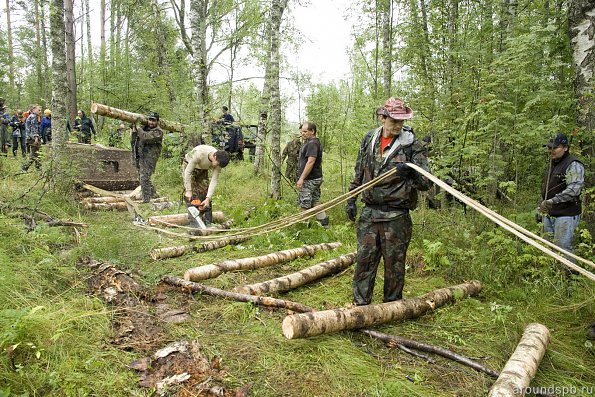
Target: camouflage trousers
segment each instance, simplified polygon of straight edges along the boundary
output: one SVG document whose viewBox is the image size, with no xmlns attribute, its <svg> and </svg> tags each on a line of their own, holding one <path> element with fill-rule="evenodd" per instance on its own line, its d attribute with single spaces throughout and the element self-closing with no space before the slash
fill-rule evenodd
<svg viewBox="0 0 595 397">
<path fill-rule="evenodd" d="M 412 235 L 412 222 L 408 211 L 391 220 L 381 221 L 374 221 L 371 216 L 371 211 L 365 206 L 357 224 L 357 264 L 354 275 L 353 283 L 354 301 L 355 305 L 366 305 L 372 302 L 373 292 L 377 270 L 382 256 L 384 263 L 384 288 L 383 301 L 388 302 L 402 299 L 402 293 L 404 285 L 406 252 Z"/>
<path fill-rule="evenodd" d="M 148 203 L 153 196 L 156 195 L 156 190 L 151 180 L 151 178 L 155 170 L 158 159 L 153 156 L 139 156 L 137 160 L 137 165 L 139 172 L 140 181 L 142 193 L 143 201 L 144 203 Z"/>
<path fill-rule="evenodd" d="M 301 190 L 298 193 L 297 201 L 297 205 L 301 208 L 305 209 L 309 209 L 313 207 L 320 202 L 320 198 L 321 192 L 320 188 L 324 178 L 316 178 L 318 179 L 305 180 Z"/>
</svg>

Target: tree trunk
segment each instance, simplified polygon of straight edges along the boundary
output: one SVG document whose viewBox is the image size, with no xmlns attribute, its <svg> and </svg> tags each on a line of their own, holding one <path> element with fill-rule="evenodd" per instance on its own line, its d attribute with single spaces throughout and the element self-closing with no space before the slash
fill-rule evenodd
<svg viewBox="0 0 595 397">
<path fill-rule="evenodd" d="M 356 253 L 350 253 L 315 265 L 283 277 L 276 278 L 271 280 L 256 284 L 241 286 L 234 288 L 233 292 L 255 295 L 269 294 L 291 290 L 326 276 L 337 273 L 345 269 L 354 263 L 356 257 Z"/>
<path fill-rule="evenodd" d="M 470 281 L 470 282 L 451 287 L 435 290 L 420 297 L 385 303 L 323 311 L 304 314 L 299 314 L 288 316 L 283 320 L 282 329 L 284 336 L 289 339 L 309 337 L 349 329 L 356 329 L 404 319 L 416 318 L 436 308 L 460 298 L 478 294 L 481 290 L 481 285 L 479 281 Z"/>
<path fill-rule="evenodd" d="M 175 286 L 182 287 L 185 291 L 196 292 L 238 301 L 254 303 L 256 305 L 271 307 L 282 308 L 298 312 L 306 312 L 312 309 L 311 308 L 296 302 L 289 301 L 267 297 L 262 297 L 250 295 L 235 293 L 196 283 L 175 277 L 169 276 L 163 276 L 161 280 L 166 283 Z"/>
<path fill-rule="evenodd" d="M 267 60 L 265 68 L 265 74 L 262 93 L 260 99 L 260 106 L 257 135 L 254 164 L 254 170 L 255 174 L 262 174 L 264 170 L 264 164 L 268 124 L 268 115 L 270 107 L 272 76 L 272 61 L 270 56 L 271 50 L 272 27 L 272 23 L 270 19 L 266 23 L 266 48 Z"/>
<path fill-rule="evenodd" d="M 85 0 L 84 3 L 85 9 L 87 14 L 85 19 L 86 25 L 87 51 L 88 66 L 89 72 L 86 77 L 88 86 L 88 92 L 90 101 L 94 97 L 93 92 L 93 84 L 94 74 L 92 70 L 93 62 L 93 55 L 91 29 L 91 15 L 89 4 L 89 0 Z M 85 62 L 81 62 L 82 64 Z"/>
<path fill-rule="evenodd" d="M 237 237 L 229 237 L 216 240 L 195 245 L 188 245 L 151 249 L 150 254 L 151 258 L 155 260 L 178 257 L 188 253 L 200 253 L 217 249 L 229 245 L 236 245 L 242 242 L 249 240 L 252 236 L 241 236 Z"/>
<path fill-rule="evenodd" d="M 98 115 L 120 120 L 125 122 L 134 123 L 147 124 L 147 116 L 143 114 L 135 113 L 97 103 L 93 103 L 91 106 L 91 112 Z M 160 118 L 159 125 L 162 129 L 175 132 L 183 132 L 185 127 L 183 124 L 176 122 L 163 119 Z"/>
<path fill-rule="evenodd" d="M 326 243 L 314 245 L 304 246 L 297 248 L 280 251 L 266 255 L 255 257 L 251 257 L 234 260 L 229 260 L 213 264 L 206 265 L 188 269 L 185 273 L 184 278 L 193 281 L 199 281 L 217 277 L 225 272 L 240 270 L 251 270 L 269 266 L 290 261 L 298 257 L 307 256 L 313 256 L 318 250 L 332 250 L 342 245 L 338 242 Z"/>
<path fill-rule="evenodd" d="M 279 82 L 280 54 L 279 48 L 280 46 L 280 28 L 283 14 L 287 4 L 287 0 L 272 0 L 271 19 L 271 52 L 270 56 L 271 68 L 271 110 L 272 114 L 271 125 L 271 152 L 272 166 L 271 189 L 272 197 L 276 199 L 281 199 L 281 166 L 280 143 L 282 116 Z"/>
<path fill-rule="evenodd" d="M 593 160 L 595 156 L 595 139 L 592 134 L 595 127 L 595 46 L 595 2 L 588 0 L 574 0 L 570 2 L 569 19 L 569 33 L 573 50 L 574 82 L 575 93 L 577 100 L 576 123 L 586 132 L 583 153 L 587 162 L 584 168 L 593 170 Z M 591 233 L 595 233 L 595 211 L 584 211 L 585 222 Z M 595 186 L 595 172 L 586 173 L 584 190 L 591 189 Z M 585 208 L 593 208 L 593 196 L 585 193 Z"/>
<path fill-rule="evenodd" d="M 488 397 L 512 397 L 526 394 L 522 391 L 528 386 L 535 375 L 539 365 L 546 351 L 547 346 L 550 341 L 550 332 L 545 326 L 537 323 L 532 323 L 527 326 L 517 347 L 501 372 L 499 377 L 490 390 Z"/>
<path fill-rule="evenodd" d="M 65 33 L 64 16 L 64 0 L 52 0 L 50 6 L 51 43 L 52 57 L 52 68 L 53 73 L 52 80 L 52 145 L 53 149 L 51 152 L 53 156 L 59 156 L 65 140 L 66 132 L 66 122 L 68 115 L 65 100 L 67 96 L 66 65 Z"/>
<path fill-rule="evenodd" d="M 383 51 L 382 55 L 383 73 L 383 80 L 384 94 L 385 98 L 391 97 L 392 73 L 392 41 L 392 0 L 381 0 L 380 8 L 382 23 L 382 43 Z"/>
<path fill-rule="evenodd" d="M 10 0 L 6 0 L 6 9 L 7 29 L 8 63 L 9 63 L 8 74 L 10 86 L 14 95 L 15 85 L 15 75 L 14 56 L 13 41 L 12 34 L 11 19 Z"/>
<path fill-rule="evenodd" d="M 36 48 L 35 53 L 35 72 L 37 80 L 37 98 L 39 99 L 43 98 L 44 88 L 45 83 L 44 78 L 42 71 L 42 54 L 44 54 L 41 45 L 41 21 L 39 8 L 40 8 L 40 0 L 34 0 L 32 7 L 34 12 L 35 36 L 35 44 Z M 43 103 L 42 106 L 47 107 L 48 103 Z"/>
<path fill-rule="evenodd" d="M 190 19 L 192 34 L 191 40 L 194 57 L 194 80 L 196 84 L 196 91 L 197 93 L 196 104 L 200 124 L 199 133 L 205 135 L 208 131 L 208 112 L 209 100 L 208 85 L 207 38 L 208 0 L 190 0 Z"/>
<path fill-rule="evenodd" d="M 42 64 L 44 80 L 43 93 L 44 102 L 48 108 L 51 104 L 51 81 L 50 68 L 47 56 L 42 56 Z M 48 41 L 46 32 L 48 27 L 45 23 L 46 22 L 45 1 L 43 0 L 40 3 L 40 13 L 41 35 L 41 40 L 42 54 L 48 54 Z"/>
<path fill-rule="evenodd" d="M 64 25 L 65 35 L 66 57 L 66 73 L 67 89 L 66 104 L 68 111 L 69 122 L 72 127 L 77 114 L 77 101 L 76 78 L 76 73 L 75 68 L 76 64 L 75 51 L 73 5 L 73 0 L 64 0 Z"/>
</svg>

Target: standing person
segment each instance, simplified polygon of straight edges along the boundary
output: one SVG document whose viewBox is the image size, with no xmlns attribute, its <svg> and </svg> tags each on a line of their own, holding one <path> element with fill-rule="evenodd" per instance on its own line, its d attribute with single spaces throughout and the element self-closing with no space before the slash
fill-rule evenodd
<svg viewBox="0 0 595 397">
<path fill-rule="evenodd" d="M 22 111 L 17 109 L 15 113 L 10 122 L 10 126 L 12 127 L 12 146 L 13 156 L 16 157 L 19 143 L 21 147 L 22 157 L 25 158 L 27 150 L 26 149 L 25 119 Z"/>
<path fill-rule="evenodd" d="M 131 145 L 133 157 L 136 167 L 139 172 L 143 201 L 144 203 L 148 203 L 152 197 L 156 194 L 155 188 L 151 181 L 151 177 L 155 170 L 157 162 L 161 152 L 163 136 L 163 131 L 159 126 L 159 114 L 155 112 L 148 112 L 148 124 L 139 129 L 133 124 L 131 131 Z"/>
<path fill-rule="evenodd" d="M 182 173 L 185 192 L 184 197 L 187 202 L 197 199 L 201 200 L 201 204 L 199 208 L 203 214 L 203 218 L 206 224 L 212 223 L 212 197 L 218 182 L 218 177 L 222 168 L 226 167 L 230 161 L 230 157 L 229 153 L 223 150 L 218 150 L 214 147 L 207 145 L 198 145 L 185 155 L 182 165 Z M 208 169 L 212 169 L 212 175 L 209 183 L 208 173 Z"/>
<path fill-rule="evenodd" d="M 42 144 L 46 144 L 47 142 L 51 141 L 51 112 L 49 109 L 45 109 L 43 118 L 41 120 L 40 128 L 40 132 L 42 143 Z"/>
<path fill-rule="evenodd" d="M 323 180 L 322 161 L 323 149 L 320 141 L 316 136 L 317 128 L 313 122 L 304 122 L 299 129 L 304 143 L 299 152 L 299 167 L 296 175 L 298 178 L 296 185 L 298 191 L 297 204 L 303 211 L 312 208 L 320 203 L 321 187 Z M 321 225 L 326 227 L 329 223 L 329 217 L 324 211 L 316 215 L 316 218 Z"/>
<path fill-rule="evenodd" d="M 0 97 L 0 142 L 2 155 L 6 157 L 8 154 L 8 149 L 11 145 L 11 141 L 8 129 L 8 125 L 10 124 L 10 117 L 7 111 L 7 106 L 4 105 L 4 99 Z"/>
<path fill-rule="evenodd" d="M 545 170 L 541 190 L 541 202 L 537 209 L 538 214 L 543 214 L 543 221 L 544 231 L 551 240 L 553 236 L 553 242 L 558 246 L 569 252 L 573 253 L 572 242 L 574 231 L 580 221 L 581 207 L 581 192 L 584 182 L 584 164 L 569 152 L 569 144 L 567 136 L 559 132 L 555 137 L 551 138 L 546 146 L 549 150 L 550 161 Z"/>
<path fill-rule="evenodd" d="M 93 122 L 89 117 L 87 117 L 85 112 L 80 109 L 77 113 L 77 117 L 74 121 L 74 129 L 78 131 L 79 143 L 91 144 L 91 132 L 93 135 L 93 137 L 96 141 L 96 131 L 94 127 Z"/>
<path fill-rule="evenodd" d="M 30 108 L 30 113 L 25 122 L 25 132 L 27 140 L 27 147 L 29 152 L 30 158 L 22 167 L 22 171 L 27 171 L 31 164 L 35 163 L 36 170 L 41 168 L 41 164 L 39 160 L 39 151 L 41 146 L 39 118 L 41 111 L 41 105 L 32 105 Z"/>
<path fill-rule="evenodd" d="M 234 122 L 235 120 L 233 116 L 231 115 L 227 106 L 223 106 L 222 109 L 223 113 L 221 117 L 220 116 L 220 121 L 221 121 L 225 124 L 230 124 Z"/>
<path fill-rule="evenodd" d="M 285 175 L 287 179 L 293 183 L 297 183 L 297 173 L 298 159 L 302 143 L 299 135 L 287 143 L 282 152 L 281 164 L 287 157 L 286 170 Z"/>
<path fill-rule="evenodd" d="M 429 171 L 426 148 L 415 136 L 412 129 L 404 125 L 404 121 L 413 117 L 413 110 L 406 106 L 401 98 L 390 97 L 377 112 L 381 117 L 382 126 L 368 132 L 361 142 L 355 167 L 355 176 L 349 187 L 350 191 L 389 171 L 396 169 L 396 173 L 388 177 L 378 184 L 362 192 L 362 201 L 364 205 L 357 226 L 357 264 L 353 281 L 354 304 L 359 305 L 369 305 L 372 300 L 376 274 L 381 256 L 384 261 L 384 288 L 383 301 L 388 302 L 402 299 L 402 293 L 404 285 L 406 252 L 412 235 L 412 222 L 408 212 L 416 207 L 418 200 L 418 190 L 428 190 L 431 184 L 429 180 L 408 166 L 405 162 L 411 162 Z M 348 201 L 346 209 L 349 218 L 355 222 L 357 211 L 354 197 Z"/>
</svg>

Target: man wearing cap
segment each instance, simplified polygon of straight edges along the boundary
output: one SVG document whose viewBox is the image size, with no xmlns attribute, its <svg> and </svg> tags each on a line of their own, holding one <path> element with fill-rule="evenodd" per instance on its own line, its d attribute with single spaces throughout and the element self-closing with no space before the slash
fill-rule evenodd
<svg viewBox="0 0 595 397">
<path fill-rule="evenodd" d="M 381 256 L 384 261 L 384 288 L 383 301 L 388 302 L 402 299 L 402 293 L 404 285 L 406 252 L 412 235 L 412 222 L 408 212 L 416 207 L 418 190 L 426 191 L 431 187 L 431 181 L 406 165 L 410 162 L 419 166 L 425 170 L 429 171 L 426 148 L 415 136 L 411 127 L 404 126 L 404 121 L 413 117 L 413 110 L 405 105 L 402 99 L 390 97 L 377 112 L 381 119 L 381 126 L 368 132 L 361 142 L 355 167 L 355 175 L 349 187 L 350 191 L 384 174 L 396 169 L 396 172 L 378 184 L 362 192 L 361 200 L 364 204 L 357 226 L 357 264 L 353 281 L 354 302 L 357 306 L 371 304 L 376 274 Z M 349 218 L 355 222 L 357 211 L 355 196 L 348 201 L 346 209 Z"/>
<path fill-rule="evenodd" d="M 584 164 L 569 152 L 569 144 L 567 136 L 559 132 L 555 137 L 551 138 L 546 146 L 549 150 L 550 160 L 549 165 L 545 169 L 541 192 L 541 203 L 537 209 L 538 214 L 543 214 L 544 232 L 552 237 L 555 244 L 567 251 L 572 252 L 572 240 L 574 231 L 580 220 L 581 208 L 581 192 L 584 181 Z"/>
<path fill-rule="evenodd" d="M 147 124 L 138 129 L 134 123 L 131 128 L 131 144 L 133 156 L 136 167 L 139 172 L 143 202 L 147 204 L 156 193 L 155 188 L 151 181 L 151 177 L 155 170 L 157 162 L 161 152 L 163 136 L 163 132 L 159 125 L 159 114 L 155 112 L 149 112 Z"/>
</svg>

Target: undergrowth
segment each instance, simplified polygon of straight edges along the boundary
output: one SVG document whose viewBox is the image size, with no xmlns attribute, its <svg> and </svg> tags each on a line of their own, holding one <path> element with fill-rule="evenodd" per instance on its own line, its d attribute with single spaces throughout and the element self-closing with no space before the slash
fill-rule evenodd
<svg viewBox="0 0 595 397">
<path fill-rule="evenodd" d="M 133 226 L 127 212 L 87 212 L 71 197 L 49 190 L 38 208 L 56 217 L 90 224 L 76 235 L 70 227 L 48 227 L 42 220 L 30 231 L 22 215 L 32 214 L 40 195 L 38 188 L 16 201 L 37 179 L 36 171 L 18 176 L 19 160 L 1 159 L 0 200 L 3 204 L 0 219 L 0 396 L 111 396 L 150 395 L 153 391 L 139 388 L 137 375 L 126 367 L 131 361 L 151 352 L 125 351 L 110 343 L 112 308 L 89 294 L 86 287 L 87 271 L 76 267 L 78 257 L 89 256 L 127 271 L 140 283 L 154 287 L 163 274 L 181 276 L 187 268 L 227 259 L 255 256 L 307 244 L 336 241 L 344 243 L 338 250 L 251 272 L 227 273 L 207 283 L 224 289 L 277 277 L 356 249 L 355 228 L 339 207 L 330 210 L 331 228 L 324 229 L 315 222 L 302 222 L 281 231 L 255 237 L 239 245 L 163 261 L 150 260 L 149 249 L 180 243 L 173 239 Z M 465 299 L 414 320 L 377 326 L 377 330 L 450 348 L 499 371 L 514 349 L 527 323 L 540 322 L 552 331 L 552 340 L 532 386 L 592 386 L 595 382 L 595 347 L 584 339 L 585 329 L 595 318 L 594 284 L 581 276 L 566 278 L 552 260 L 455 202 L 440 210 L 430 210 L 423 205 L 413 213 L 414 235 L 408 254 L 405 296 L 410 297 L 477 278 L 484 287 L 480 297 Z M 163 344 L 182 339 L 198 339 L 208 356 L 220 355 L 227 385 L 235 388 L 251 382 L 253 396 L 477 396 L 486 394 L 494 379 L 438 357 L 435 365 L 386 346 L 356 331 L 288 341 L 282 336 L 280 325 L 286 313 L 198 294 L 188 303 L 192 321 L 170 326 Z M 240 227 L 259 225 L 295 212 L 295 192 L 284 183 L 284 198 L 278 202 L 268 198 L 270 181 L 254 175 L 250 163 L 233 163 L 222 172 L 213 202 L 216 210 L 223 210 Z M 352 269 L 278 296 L 320 309 L 341 307 L 351 302 Z M 170 159 L 159 162 L 155 180 L 158 191 L 171 199 L 179 200 L 181 180 L 178 161 Z M 323 202 L 343 193 L 341 163 L 330 161 L 324 171 Z M 497 207 L 497 211 L 536 233 L 539 227 L 532 223 L 532 207 Z M 577 245 L 581 254 L 594 260 L 592 236 L 580 230 Z M 373 302 L 382 300 L 382 270 L 379 271 Z M 153 213 L 147 205 L 140 206 L 148 216 Z M 182 212 L 181 206 L 168 213 Z"/>
</svg>

